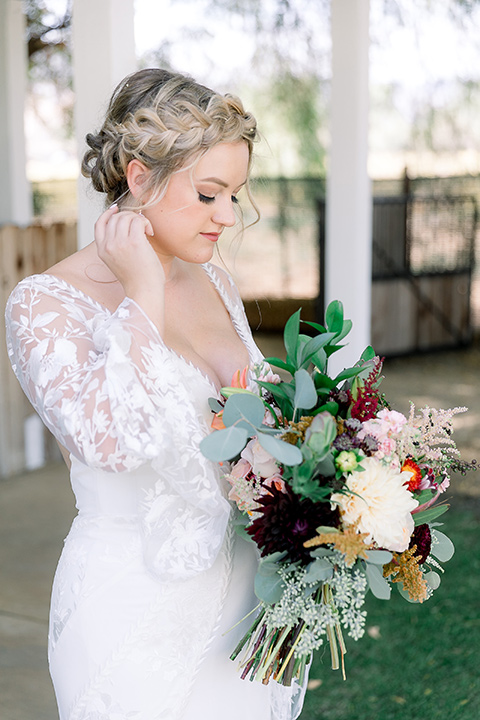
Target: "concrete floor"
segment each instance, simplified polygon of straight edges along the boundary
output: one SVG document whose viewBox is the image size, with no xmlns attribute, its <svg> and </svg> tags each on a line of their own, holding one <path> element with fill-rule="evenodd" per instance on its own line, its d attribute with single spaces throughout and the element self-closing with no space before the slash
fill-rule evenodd
<svg viewBox="0 0 480 720">
<path fill-rule="evenodd" d="M 58 717 L 48 672 L 46 654 L 47 621 L 50 589 L 56 564 L 66 535 L 75 511 L 73 496 L 69 486 L 67 471 L 63 465 L 55 465 L 0 482 L 0 720 L 54 720 Z M 385 367 L 384 391 L 397 410 L 408 410 L 408 398 L 419 405 L 428 404 L 443 407 L 466 405 L 470 408 L 469 414 L 458 417 L 456 438 L 466 460 L 476 456 L 480 461 L 480 347 L 469 349 L 387 361 Z M 452 485 L 453 494 L 458 493 L 480 497 L 480 472 L 465 479 L 456 477 Z M 278 339 L 259 336 L 259 343 L 266 355 L 283 353 Z"/>
</svg>

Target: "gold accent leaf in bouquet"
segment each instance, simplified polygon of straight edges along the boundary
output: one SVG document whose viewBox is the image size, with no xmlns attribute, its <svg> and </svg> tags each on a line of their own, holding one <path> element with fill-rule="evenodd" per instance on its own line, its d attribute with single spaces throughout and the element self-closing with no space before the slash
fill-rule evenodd
<svg viewBox="0 0 480 720">
<path fill-rule="evenodd" d="M 404 590 L 408 593 L 410 599 L 421 603 L 427 599 L 427 583 L 423 576 L 422 572 L 418 565 L 421 556 L 415 555 L 418 546 L 415 545 L 401 553 L 393 552 L 393 559 L 383 567 L 383 574 L 386 579 L 393 574 L 392 583 L 402 582 Z"/>
<path fill-rule="evenodd" d="M 345 558 L 345 563 L 347 567 L 352 567 L 357 558 L 360 557 L 367 559 L 366 551 L 374 547 L 365 543 L 365 539 L 368 537 L 368 533 L 359 533 L 356 528 L 356 525 L 346 527 L 343 531 L 324 532 L 305 542 L 304 546 L 308 548 L 326 544 L 334 545 L 336 549 L 344 554 Z"/>
</svg>

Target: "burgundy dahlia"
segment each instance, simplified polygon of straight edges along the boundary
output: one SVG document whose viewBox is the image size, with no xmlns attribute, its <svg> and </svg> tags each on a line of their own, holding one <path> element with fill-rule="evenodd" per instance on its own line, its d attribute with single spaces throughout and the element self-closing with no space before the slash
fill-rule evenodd
<svg viewBox="0 0 480 720">
<path fill-rule="evenodd" d="M 280 491 L 274 485 L 268 490 L 271 494 L 263 496 L 258 502 L 262 505 L 258 510 L 261 514 L 247 530 L 261 550 L 261 555 L 265 556 L 275 552 L 287 552 L 289 559 L 294 562 L 299 560 L 306 563 L 311 560 L 310 553 L 303 545 L 305 541 L 316 535 L 316 528 L 320 526 L 330 526 L 337 527 L 339 523 L 339 515 L 337 507 L 333 511 L 328 502 L 321 502 L 315 503 L 308 498 L 302 498 L 295 494 L 287 485 L 284 491 Z"/>
<path fill-rule="evenodd" d="M 420 558 L 419 560 L 419 564 L 423 564 L 427 559 L 430 553 L 431 545 L 431 533 L 428 524 L 422 524 L 417 526 L 412 534 L 409 547 L 416 545 L 417 548 L 415 552 L 415 556 Z"/>
</svg>

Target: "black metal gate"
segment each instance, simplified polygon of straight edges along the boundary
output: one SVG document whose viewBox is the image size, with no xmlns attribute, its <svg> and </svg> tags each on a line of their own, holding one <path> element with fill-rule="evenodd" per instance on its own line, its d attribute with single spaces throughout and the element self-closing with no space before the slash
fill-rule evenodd
<svg viewBox="0 0 480 720">
<path fill-rule="evenodd" d="M 476 199 L 470 196 L 454 197 L 399 196 L 395 197 L 376 197 L 373 202 L 372 235 L 372 341 L 377 351 L 385 356 L 469 344 L 472 334 L 470 300 L 478 210 Z M 321 200 L 318 204 L 320 263 L 320 294 L 317 304 L 317 314 L 323 317 L 324 299 L 323 295 L 325 266 L 325 203 Z"/>
</svg>

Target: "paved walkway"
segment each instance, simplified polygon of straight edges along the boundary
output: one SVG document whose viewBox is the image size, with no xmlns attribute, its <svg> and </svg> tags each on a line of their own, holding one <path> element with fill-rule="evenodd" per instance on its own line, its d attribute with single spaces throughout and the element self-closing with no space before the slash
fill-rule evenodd
<svg viewBox="0 0 480 720">
<path fill-rule="evenodd" d="M 75 512 L 73 496 L 69 487 L 66 469 L 60 464 L 0 482 L 0 720 L 56 720 L 57 715 L 47 667 L 46 651 L 47 619 L 50 587 L 62 543 Z M 457 419 L 457 440 L 465 458 L 480 457 L 480 347 L 468 350 L 387 361 L 385 369 L 384 391 L 397 409 L 408 410 L 408 398 L 420 405 L 427 404 L 444 407 L 467 405 L 470 409 L 469 413 Z M 480 497 L 480 472 L 466 479 L 458 478 L 452 483 L 453 491 Z M 280 344 L 274 339 L 260 337 L 258 341 L 266 354 L 283 354 Z"/>
</svg>

